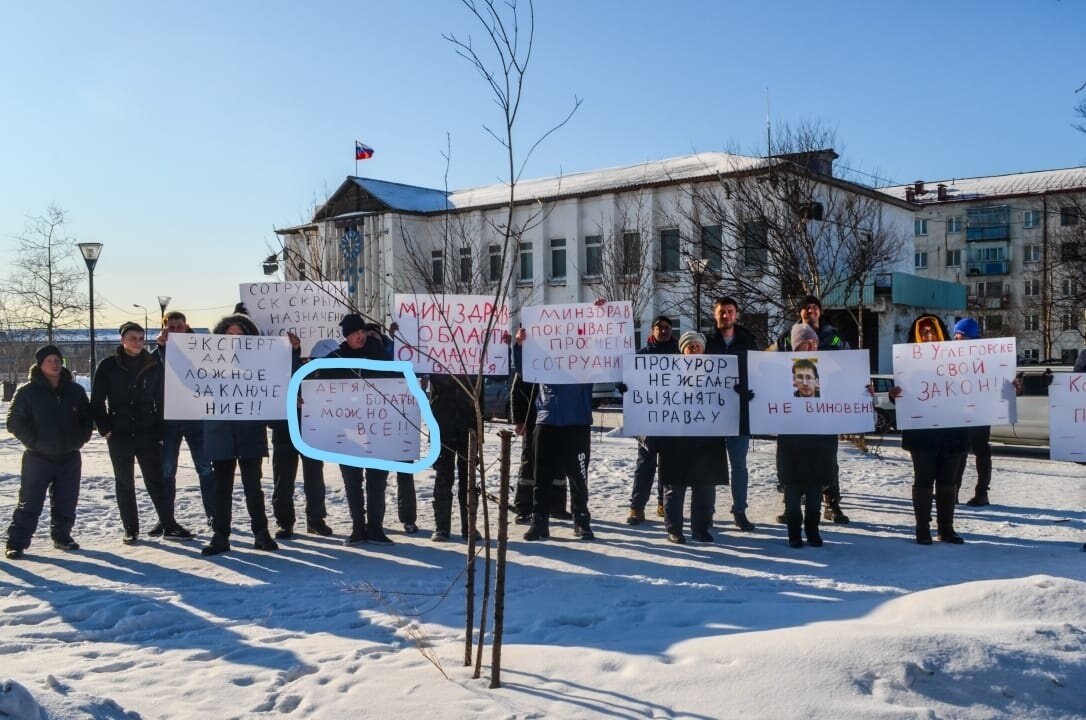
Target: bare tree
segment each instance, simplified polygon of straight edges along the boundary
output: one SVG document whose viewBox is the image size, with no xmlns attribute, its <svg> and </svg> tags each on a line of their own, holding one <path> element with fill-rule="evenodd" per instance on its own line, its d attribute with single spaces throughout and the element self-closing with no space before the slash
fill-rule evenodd
<svg viewBox="0 0 1086 720">
<path fill-rule="evenodd" d="M 639 192 L 634 195 L 623 194 L 616 198 L 612 216 L 600 217 L 595 224 L 595 233 L 585 236 L 585 266 L 580 269 L 586 280 L 596 284 L 598 296 L 611 301 L 630 301 L 634 318 L 640 319 L 653 294 L 654 263 L 650 261 L 653 238 L 653 220 L 645 192 Z"/>
<path fill-rule="evenodd" d="M 707 277 L 713 284 L 727 289 L 745 307 L 748 320 L 754 313 L 773 336 L 794 319 L 797 300 L 809 294 L 828 300 L 830 304 L 848 309 L 862 330 L 862 290 L 875 273 L 892 266 L 900 257 L 905 240 L 887 220 L 884 211 L 885 200 L 873 190 L 833 174 L 835 133 L 815 124 L 804 124 L 779 130 L 773 144 L 775 154 L 758 167 L 743 166 L 719 175 L 716 182 L 691 184 L 687 214 L 689 226 L 720 227 L 722 262 L 719 271 Z M 707 258 L 706 238 L 698 237 L 699 246 L 689 252 Z"/>
<path fill-rule="evenodd" d="M 18 243 L 12 273 L 8 276 L 7 290 L 11 304 L 9 310 L 13 325 L 26 328 L 45 328 L 48 342 L 53 342 L 55 329 L 71 326 L 81 320 L 81 313 L 89 306 L 82 288 L 86 273 L 75 261 L 75 239 L 66 234 L 66 211 L 52 204 L 43 214 L 29 218 L 22 234 L 13 237 Z"/>
</svg>

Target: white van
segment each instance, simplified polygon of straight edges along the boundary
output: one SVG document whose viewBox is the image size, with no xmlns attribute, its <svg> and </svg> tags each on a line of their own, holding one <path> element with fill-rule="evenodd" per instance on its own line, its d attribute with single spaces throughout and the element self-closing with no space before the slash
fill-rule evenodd
<svg viewBox="0 0 1086 720">
<path fill-rule="evenodd" d="M 1017 376 L 1022 382 L 1022 392 L 1017 398 L 1017 422 L 1013 425 L 991 426 L 991 440 L 1008 444 L 1044 446 L 1049 444 L 1049 424 L 1048 390 L 1053 374 L 1071 372 L 1072 367 L 1067 365 L 1047 366 L 1038 365 L 1034 366 L 1018 366 Z"/>
</svg>

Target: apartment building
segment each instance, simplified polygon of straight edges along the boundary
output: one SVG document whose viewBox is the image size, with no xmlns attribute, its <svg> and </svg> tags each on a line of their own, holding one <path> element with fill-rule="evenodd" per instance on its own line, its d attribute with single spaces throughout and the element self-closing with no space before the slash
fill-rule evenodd
<svg viewBox="0 0 1086 720">
<path fill-rule="evenodd" d="M 913 219 L 913 272 L 918 276 L 967 285 L 967 312 L 977 318 L 987 336 L 1016 336 L 1022 362 L 1072 362 L 1082 347 L 1086 329 L 1083 313 L 1086 307 L 1086 166 L 997 176 L 926 181 L 881 190 L 918 206 Z"/>
</svg>

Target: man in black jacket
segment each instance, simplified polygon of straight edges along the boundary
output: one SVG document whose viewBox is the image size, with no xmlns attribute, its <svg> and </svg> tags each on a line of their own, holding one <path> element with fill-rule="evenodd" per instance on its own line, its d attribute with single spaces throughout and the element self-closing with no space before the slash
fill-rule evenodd
<svg viewBox="0 0 1086 720">
<path fill-rule="evenodd" d="M 653 479 L 656 474 L 658 455 L 656 438 L 649 436 L 638 437 L 638 453 L 634 473 L 634 482 L 629 504 L 628 525 L 640 525 L 645 519 L 644 510 L 650 497 Z M 653 321 L 651 334 L 645 346 L 637 354 L 679 354 L 678 343 L 672 332 L 672 324 L 670 318 L 661 314 Z M 658 515 L 662 514 L 664 504 L 662 483 L 658 487 Z"/>
<path fill-rule="evenodd" d="M 23 455 L 19 497 L 7 534 L 6 555 L 7 559 L 19 559 L 29 545 L 38 523 L 48 491 L 51 500 L 50 533 L 55 548 L 72 551 L 80 548 L 71 535 L 75 519 L 81 471 L 80 449 L 90 438 L 93 428 L 89 402 L 83 388 L 72 381 L 71 373 L 63 367 L 61 351 L 55 345 L 46 345 L 37 351 L 29 382 L 17 390 L 8 411 L 7 428 L 26 448 Z"/>
<path fill-rule="evenodd" d="M 115 354 L 104 359 L 96 370 L 92 386 L 91 406 L 99 433 L 106 438 L 114 471 L 116 495 L 124 533 L 122 540 L 127 546 L 137 543 L 140 525 L 134 480 L 134 466 L 137 461 L 166 539 L 190 540 L 194 535 L 175 521 L 173 504 L 163 480 L 162 444 L 163 432 L 163 366 L 144 346 L 144 328 L 133 322 L 126 322 L 120 327 L 121 343 Z"/>
<path fill-rule="evenodd" d="M 755 527 L 746 516 L 748 489 L 748 479 L 747 458 L 750 440 L 749 419 L 749 401 L 754 396 L 748 391 L 747 354 L 750 350 L 757 350 L 756 339 L 753 333 L 738 324 L 739 310 L 737 301 L 730 297 L 721 297 L 714 302 L 713 311 L 717 327 L 716 331 L 707 338 L 706 354 L 736 355 L 738 359 L 739 383 L 734 387 L 740 399 L 740 427 L 738 436 L 725 438 L 725 444 L 731 470 L 730 484 L 733 502 L 731 509 L 736 527 L 745 532 L 753 531 Z"/>
</svg>

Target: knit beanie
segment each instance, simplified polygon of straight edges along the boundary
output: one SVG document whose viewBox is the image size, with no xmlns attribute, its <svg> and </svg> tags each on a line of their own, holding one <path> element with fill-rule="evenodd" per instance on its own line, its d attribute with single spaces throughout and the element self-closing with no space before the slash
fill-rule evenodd
<svg viewBox="0 0 1086 720">
<path fill-rule="evenodd" d="M 63 359 L 63 355 L 57 346 L 51 344 L 47 344 L 39 348 L 35 353 L 36 364 L 39 368 L 48 356 L 55 355 Z"/>
<path fill-rule="evenodd" d="M 366 324 L 358 313 L 352 313 L 344 316 L 339 324 L 345 337 L 357 331 L 365 329 Z"/>
<path fill-rule="evenodd" d="M 794 349 L 804 341 L 812 340 L 817 342 L 819 338 L 817 334 L 813 328 L 805 323 L 797 323 L 792 327 L 790 335 L 791 345 Z"/>
<path fill-rule="evenodd" d="M 706 343 L 706 339 L 705 335 L 697 331 L 689 330 L 682 334 L 679 340 L 679 346 L 680 352 L 683 352 L 687 346 L 693 343 L 700 343 L 704 349 Z"/>
<path fill-rule="evenodd" d="M 962 334 L 965 339 L 978 339 L 980 335 L 980 329 L 976 319 L 969 317 L 965 317 L 958 321 L 953 328 L 952 334 Z"/>
</svg>

